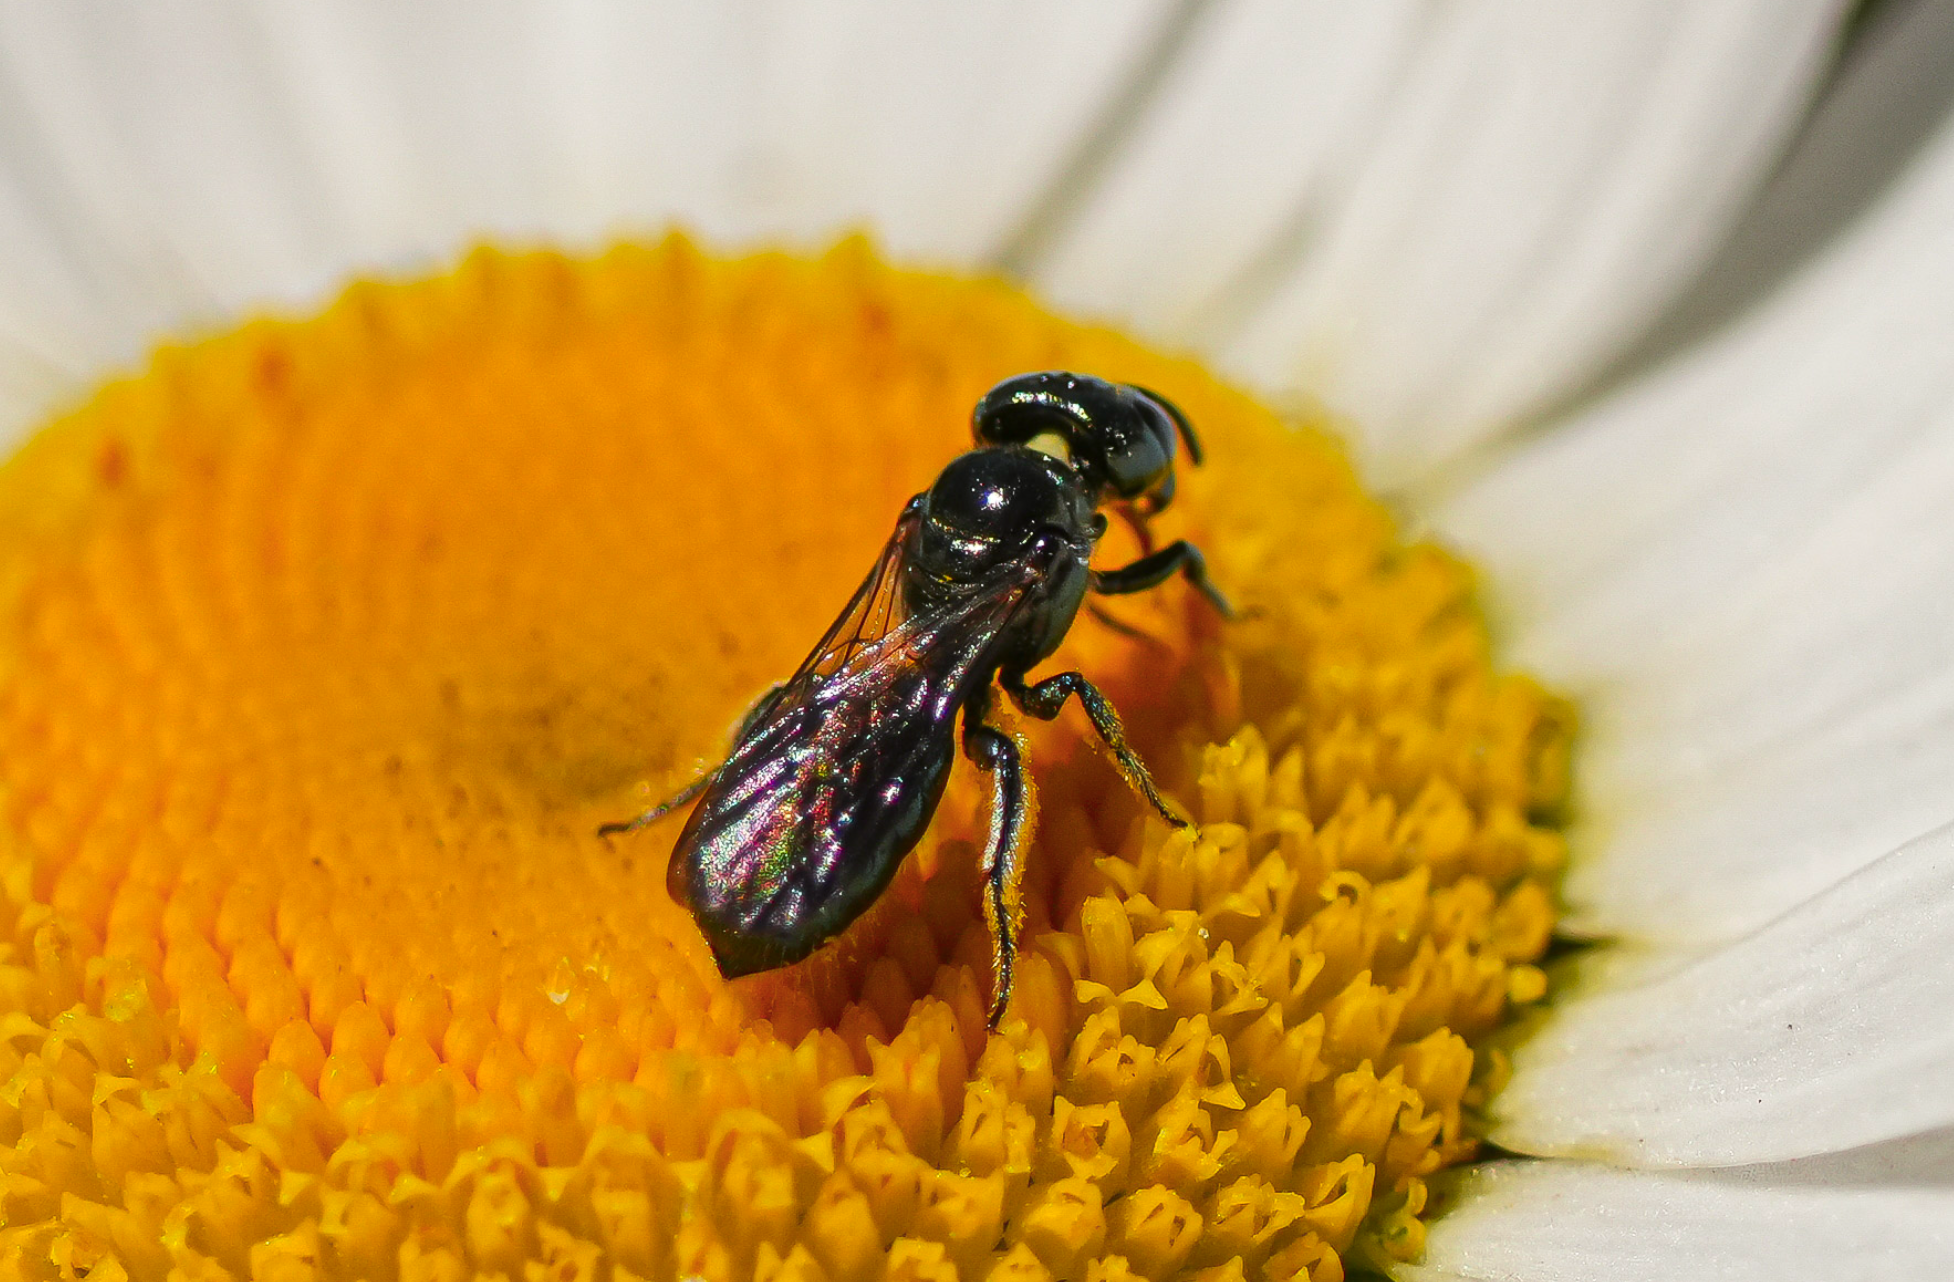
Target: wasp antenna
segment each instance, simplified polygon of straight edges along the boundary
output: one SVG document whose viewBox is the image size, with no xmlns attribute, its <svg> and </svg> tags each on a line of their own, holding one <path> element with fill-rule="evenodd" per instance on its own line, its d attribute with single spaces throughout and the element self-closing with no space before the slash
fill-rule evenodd
<svg viewBox="0 0 1954 1282">
<path fill-rule="evenodd" d="M 1150 389 L 1134 385 L 1134 389 L 1155 402 L 1174 422 L 1177 432 L 1186 447 L 1191 462 L 1198 466 L 1204 462 L 1203 453 L 1198 439 L 1189 419 L 1181 409 L 1170 399 Z"/>
</svg>

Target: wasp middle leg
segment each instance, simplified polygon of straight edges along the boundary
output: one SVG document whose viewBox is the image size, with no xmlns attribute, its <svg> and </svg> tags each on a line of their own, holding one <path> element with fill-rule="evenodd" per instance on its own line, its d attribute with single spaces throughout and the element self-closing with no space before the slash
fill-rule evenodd
<svg viewBox="0 0 1954 1282">
<path fill-rule="evenodd" d="M 1094 602 L 1087 602 L 1085 608 L 1099 623 L 1116 633 L 1136 641 L 1150 642 L 1157 645 L 1164 644 L 1158 639 L 1137 626 L 1127 623 L 1104 609 Z"/>
<path fill-rule="evenodd" d="M 987 1019 L 989 1028 L 996 1030 L 1012 997 L 1020 915 L 1019 885 L 1030 810 L 1027 783 L 1017 746 L 1010 736 L 985 722 L 991 696 L 986 686 L 964 706 L 962 744 L 965 754 L 994 780 L 988 841 L 982 866 L 986 879 L 985 913 L 992 935 L 994 950 L 994 995 Z"/>
<path fill-rule="evenodd" d="M 1225 619 L 1235 618 L 1235 612 L 1227 599 L 1208 577 L 1204 557 L 1194 545 L 1184 540 L 1178 540 L 1123 567 L 1104 571 L 1093 571 L 1092 590 L 1104 595 L 1120 595 L 1141 592 L 1159 585 L 1177 573 L 1207 598 Z"/>
<path fill-rule="evenodd" d="M 1167 804 L 1143 762 L 1128 744 L 1119 716 L 1106 696 L 1080 673 L 1071 670 L 1026 686 L 1022 673 L 1001 672 L 999 680 L 1021 711 L 1043 720 L 1055 720 L 1067 699 L 1076 696 L 1126 779 L 1168 822 L 1183 828 L 1190 822 Z"/>
</svg>

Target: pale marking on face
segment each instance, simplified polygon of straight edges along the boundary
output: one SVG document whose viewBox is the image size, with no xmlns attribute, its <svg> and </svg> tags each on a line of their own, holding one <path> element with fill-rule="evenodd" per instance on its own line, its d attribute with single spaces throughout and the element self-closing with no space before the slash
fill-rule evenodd
<svg viewBox="0 0 1954 1282">
<path fill-rule="evenodd" d="M 1029 448 L 1046 454 L 1069 466 L 1072 460 L 1068 443 L 1061 434 L 1054 432 L 1047 432 L 1036 435 L 1026 442 Z"/>
</svg>

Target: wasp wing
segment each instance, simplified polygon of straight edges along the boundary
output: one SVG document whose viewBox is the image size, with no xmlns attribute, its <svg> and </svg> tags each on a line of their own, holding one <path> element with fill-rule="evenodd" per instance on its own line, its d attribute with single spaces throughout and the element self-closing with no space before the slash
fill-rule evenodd
<svg viewBox="0 0 1954 1282">
<path fill-rule="evenodd" d="M 671 890 L 696 916 L 724 973 L 738 976 L 804 958 L 863 912 L 882 892 L 935 811 L 954 755 L 956 715 L 976 687 L 992 678 L 994 644 L 1034 592 L 1038 575 L 1016 566 L 951 607 L 915 616 L 902 615 L 898 578 L 914 523 L 907 515 L 880 561 L 826 637 L 774 698 L 757 710 L 681 835 L 670 865 Z"/>
<path fill-rule="evenodd" d="M 867 576 L 833 623 L 794 672 L 779 688 L 782 697 L 787 699 L 837 672 L 902 624 L 908 616 L 901 587 L 901 566 L 920 522 L 920 495 L 909 502 Z"/>
</svg>

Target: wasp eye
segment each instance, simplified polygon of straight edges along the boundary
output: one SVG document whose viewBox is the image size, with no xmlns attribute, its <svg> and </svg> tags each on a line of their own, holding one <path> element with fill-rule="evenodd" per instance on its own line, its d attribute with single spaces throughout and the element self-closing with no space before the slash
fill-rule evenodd
<svg viewBox="0 0 1954 1282">
<path fill-rule="evenodd" d="M 1155 488 L 1166 477 L 1172 474 L 1171 434 L 1163 438 L 1150 430 L 1141 430 L 1120 441 L 1117 448 L 1107 451 L 1106 468 L 1113 490 L 1122 498 L 1135 498 Z"/>
</svg>

